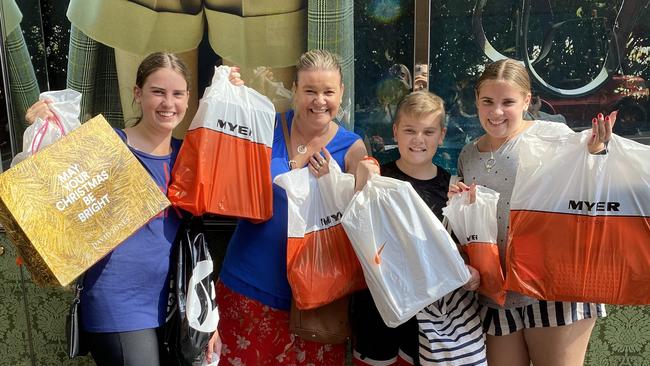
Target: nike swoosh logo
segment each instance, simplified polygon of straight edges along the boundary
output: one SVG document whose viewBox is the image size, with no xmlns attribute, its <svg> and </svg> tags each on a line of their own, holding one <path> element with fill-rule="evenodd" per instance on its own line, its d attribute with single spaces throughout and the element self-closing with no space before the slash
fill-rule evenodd
<svg viewBox="0 0 650 366">
<path fill-rule="evenodd" d="M 384 242 L 379 249 L 376 254 L 374 260 L 377 265 L 381 264 L 381 254 L 386 244 L 386 242 Z"/>
</svg>

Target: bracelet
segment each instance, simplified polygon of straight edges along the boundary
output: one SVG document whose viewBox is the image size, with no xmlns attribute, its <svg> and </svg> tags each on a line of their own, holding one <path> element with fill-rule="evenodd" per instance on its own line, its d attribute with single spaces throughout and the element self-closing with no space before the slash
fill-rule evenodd
<svg viewBox="0 0 650 366">
<path fill-rule="evenodd" d="M 593 153 L 592 155 L 607 155 L 608 151 L 608 142 L 610 141 L 607 141 L 603 142 L 604 147 L 603 149 Z"/>
<path fill-rule="evenodd" d="M 379 162 L 373 157 L 369 156 L 366 156 L 360 160 L 365 161 L 371 161 L 378 167 L 380 166 Z"/>
</svg>

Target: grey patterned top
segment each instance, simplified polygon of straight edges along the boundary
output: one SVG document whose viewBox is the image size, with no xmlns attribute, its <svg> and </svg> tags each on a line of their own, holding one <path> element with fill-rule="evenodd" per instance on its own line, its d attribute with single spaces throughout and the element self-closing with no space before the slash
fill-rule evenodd
<svg viewBox="0 0 650 366">
<path fill-rule="evenodd" d="M 567 126 L 560 123 L 541 121 L 536 121 L 528 129 L 516 137 L 506 142 L 497 150 L 492 153 L 479 151 L 476 145 L 478 140 L 468 143 L 461 151 L 458 162 L 458 174 L 463 177 L 463 181 L 468 185 L 475 183 L 492 189 L 500 193 L 497 209 L 497 221 L 498 231 L 497 242 L 502 267 L 505 276 L 505 254 L 509 225 L 509 205 L 514 186 L 518 163 L 518 147 L 521 143 L 525 143 L 526 137 L 541 134 L 563 135 L 574 132 Z M 525 306 L 533 302 L 532 298 L 514 292 L 508 291 L 504 307 L 509 308 Z M 479 296 L 479 302 L 494 307 L 500 307 L 496 303 L 484 296 Z M 488 170 L 485 163 L 493 157 L 494 161 L 492 168 Z"/>
</svg>

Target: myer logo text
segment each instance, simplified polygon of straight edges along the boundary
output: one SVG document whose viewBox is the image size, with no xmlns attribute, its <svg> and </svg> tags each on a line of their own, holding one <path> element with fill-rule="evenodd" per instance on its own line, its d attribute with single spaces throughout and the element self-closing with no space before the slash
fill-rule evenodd
<svg viewBox="0 0 650 366">
<path fill-rule="evenodd" d="M 218 119 L 217 122 L 218 127 L 225 131 L 230 131 L 237 134 L 245 136 L 249 136 L 253 133 L 252 132 L 250 128 L 246 126 L 242 126 L 235 123 L 230 122 L 222 120 L 223 119 Z"/>
<path fill-rule="evenodd" d="M 597 211 L 601 212 L 608 211 L 619 211 L 620 203 L 621 202 L 609 201 L 592 202 L 586 201 L 579 201 L 569 200 L 568 210 L 591 211 Z"/>
<path fill-rule="evenodd" d="M 336 214 L 326 216 L 326 217 L 320 219 L 321 226 L 327 226 L 340 220 L 342 216 L 342 214 L 341 212 L 337 212 Z"/>
</svg>

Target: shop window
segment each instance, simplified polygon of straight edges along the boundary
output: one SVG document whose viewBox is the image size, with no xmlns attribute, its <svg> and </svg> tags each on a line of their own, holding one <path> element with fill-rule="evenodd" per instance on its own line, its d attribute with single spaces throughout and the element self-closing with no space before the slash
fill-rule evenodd
<svg viewBox="0 0 650 366">
<path fill-rule="evenodd" d="M 356 130 L 365 138 L 373 154 L 384 162 L 398 158 L 390 127 L 391 103 L 415 86 L 414 76 L 428 73 L 428 88 L 446 101 L 448 133 L 434 160 L 438 164 L 454 172 L 458 155 L 463 146 L 483 133 L 476 115 L 474 92 L 475 81 L 487 63 L 507 56 L 525 63 L 533 80 L 533 102 L 527 117 L 562 122 L 577 131 L 589 128 L 595 114 L 620 110 L 614 133 L 645 143 L 650 143 L 650 104 L 649 100 L 650 68 L 650 13 L 647 1 L 621 0 L 609 2 L 578 1 L 568 2 L 560 0 L 515 2 L 502 0 L 487 0 L 375 1 L 355 1 L 355 70 L 357 107 L 355 111 Z M 429 55 L 427 64 L 417 60 L 418 39 L 424 35 L 429 38 Z M 428 33 L 418 28 L 418 18 L 428 20 Z"/>
<path fill-rule="evenodd" d="M 398 152 L 392 134 L 392 120 L 397 102 L 413 88 L 412 73 L 414 62 L 414 1 L 355 1 L 355 87 L 355 131 L 362 136 L 370 153 L 382 162 L 398 159 Z"/>
<path fill-rule="evenodd" d="M 10 134 L 11 132 L 9 121 L 9 110 L 6 108 L 7 100 L 4 87 L 0 91 L 0 106 L 3 110 L 3 113 L 0 113 L 0 156 L 2 163 L 0 166 L 0 172 L 6 170 L 12 157 L 11 138 Z M 0 85 L 4 85 L 4 75 L 0 72 Z"/>
<path fill-rule="evenodd" d="M 577 131 L 587 128 L 595 113 L 620 110 L 615 130 L 618 134 L 646 143 L 650 140 L 650 109 L 648 86 L 650 79 L 650 29 L 648 0 L 620 0 L 608 2 L 550 0 L 546 1 L 460 0 L 354 0 L 354 81 L 351 88 L 354 113 L 349 125 L 364 138 L 370 152 L 384 162 L 398 158 L 392 134 L 391 123 L 397 101 L 412 89 L 424 86 L 441 96 L 446 101 L 448 134 L 434 161 L 454 172 L 458 153 L 463 145 L 482 134 L 474 106 L 474 83 L 486 63 L 501 57 L 511 57 L 525 62 L 534 80 L 534 100 L 529 117 L 562 121 Z M 35 92 L 65 88 L 70 25 L 65 14 L 68 4 L 49 0 L 0 1 L 5 8 L 10 3 L 24 15 L 18 24 L 34 74 Z M 264 79 L 264 66 L 254 62 L 244 67 L 244 78 L 253 86 L 269 95 L 279 109 L 287 109 L 289 101 L 278 96 L 288 94 L 295 70 L 289 66 L 276 67 L 273 71 L 274 79 Z M 4 116 L 0 128 L 0 147 L 5 168 L 11 153 L 11 135 L 22 136 L 24 108 L 34 101 L 33 93 L 27 98 L 12 98 L 12 93 L 21 89 L 13 80 L 4 80 L 8 88 L 0 97 L 12 104 L 12 113 Z M 199 92 L 207 83 L 216 58 L 211 48 L 213 44 L 204 39 L 199 48 Z M 291 14 L 305 10 L 308 2 L 295 0 L 285 11 Z M 246 15 L 237 9 L 209 9 L 227 14 Z M 92 113 L 109 112 L 116 109 L 103 106 Z M 306 43 L 307 34 L 297 37 L 300 44 Z M 2 9 L 4 22 L 8 23 L 7 9 Z M 237 59 L 234 53 L 223 60 Z M 15 144 L 14 153 L 21 148 Z"/>
<path fill-rule="evenodd" d="M 28 0 L 6 0 L 0 2 L 0 10 L 2 17 L 0 33 L 1 37 L 2 65 L 2 108 L 7 111 L 0 121 L 0 150 L 2 154 L 2 168 L 7 169 L 13 155 L 22 150 L 22 135 L 26 125 L 24 119 L 26 109 L 38 99 L 38 92 L 65 85 L 65 67 L 61 68 L 61 64 L 65 65 L 65 58 L 67 54 L 67 37 L 54 27 L 48 28 L 44 26 L 43 19 L 52 19 L 54 8 L 48 1 Z"/>
</svg>

